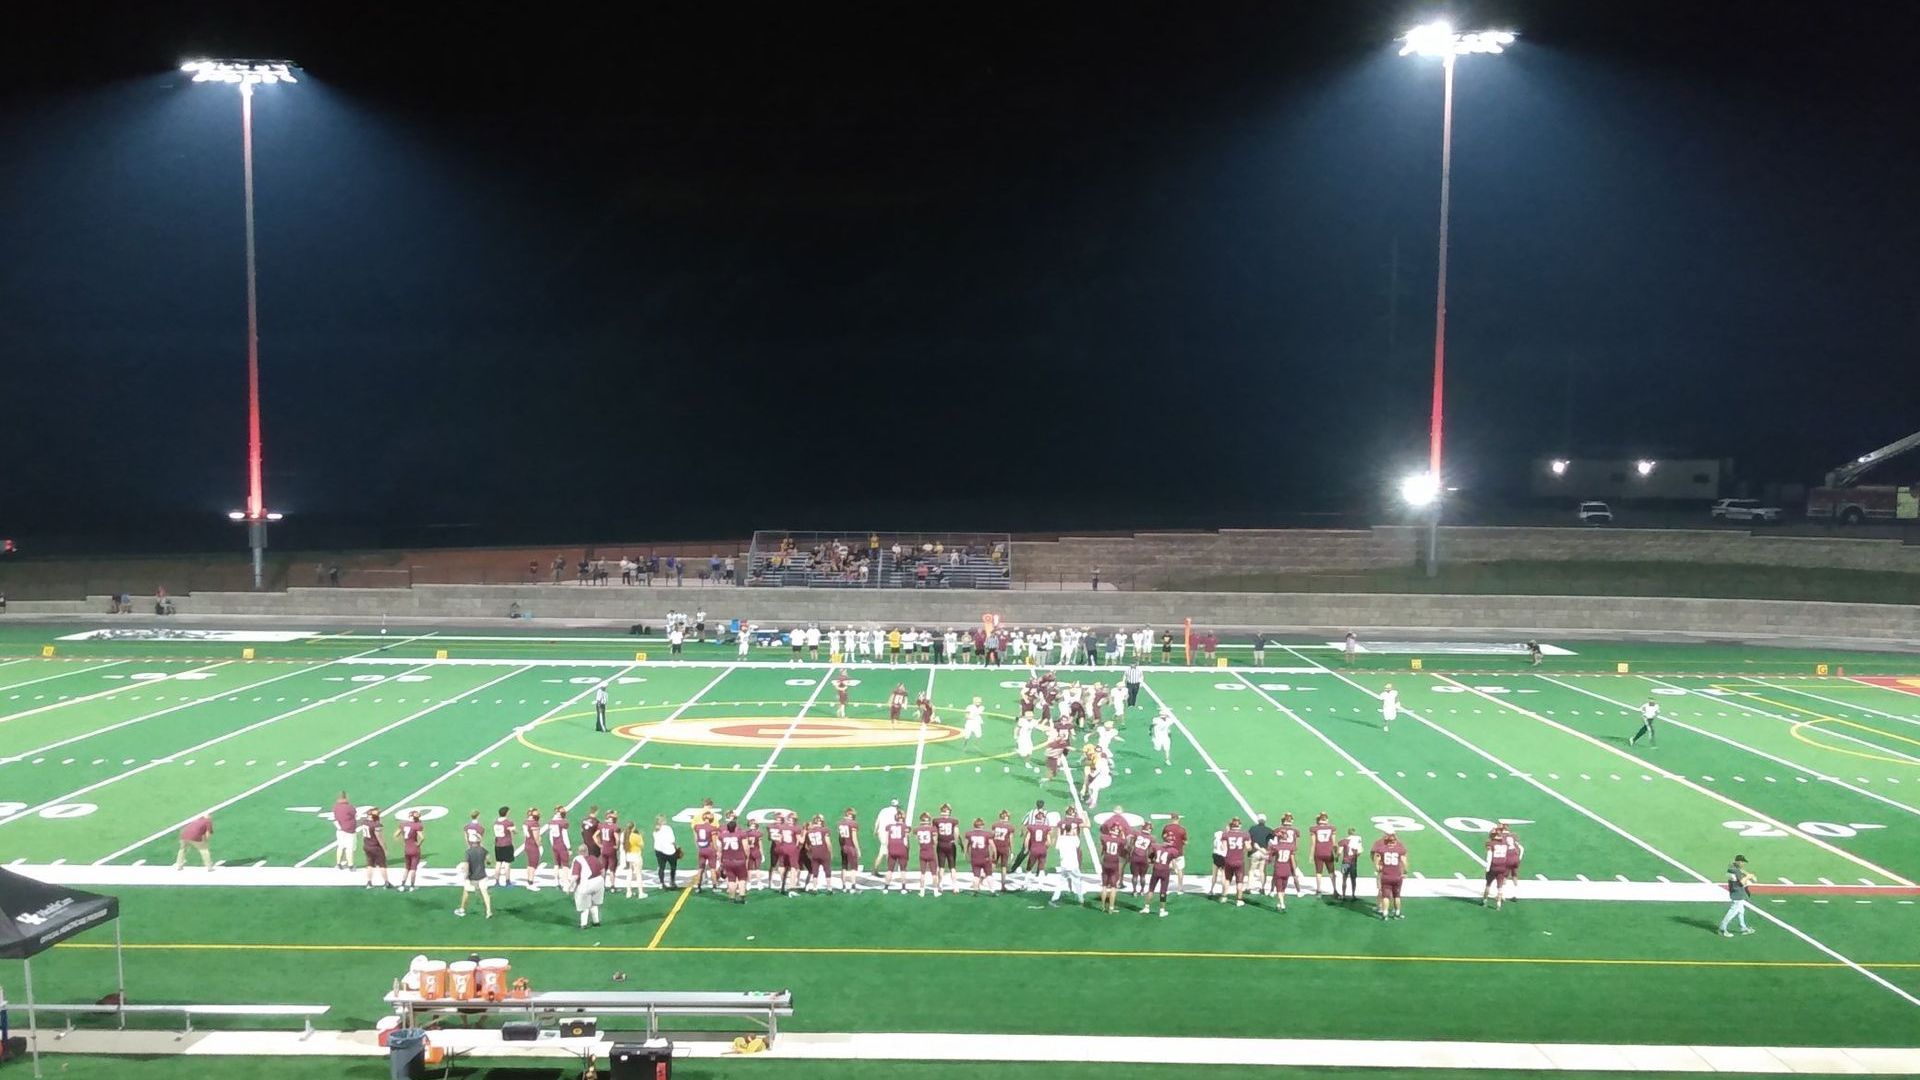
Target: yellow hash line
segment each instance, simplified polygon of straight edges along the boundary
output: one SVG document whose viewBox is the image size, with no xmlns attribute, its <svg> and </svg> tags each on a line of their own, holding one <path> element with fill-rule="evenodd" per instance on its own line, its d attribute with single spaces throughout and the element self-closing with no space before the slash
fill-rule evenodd
<svg viewBox="0 0 1920 1080">
<path fill-rule="evenodd" d="M 695 887 L 691 884 L 682 888 L 679 896 L 666 917 L 656 931 L 646 947 L 647 950 L 656 950 L 667 931 L 693 891 Z"/>
<path fill-rule="evenodd" d="M 495 946 L 504 953 L 593 953 L 654 951 L 665 954 L 712 954 L 832 956 L 1203 960 L 1323 962 L 1436 963 L 1447 964 L 1717 968 L 1844 969 L 1846 965 L 1831 961 L 1745 960 L 1387 955 L 1292 953 L 1233 953 L 1190 951 L 1148 951 L 855 947 L 653 946 L 640 947 L 565 945 Z M 163 943 L 129 943 L 122 946 L 128 951 L 282 951 L 305 952 L 453 953 L 470 951 L 469 945 L 442 945 Z M 1863 967 L 1884 970 L 1920 969 L 1920 962 L 1862 963 Z M 58 948 L 110 950 L 113 944 L 66 942 Z"/>
<path fill-rule="evenodd" d="M 1778 701 L 1755 694 L 1742 694 L 1750 698 L 1776 707 L 1806 714 L 1822 722 L 1843 724 L 1884 737 L 1906 742 L 1920 747 L 1920 740 L 1880 729 L 1875 727 L 1785 702 Z M 1727 687 L 1731 691 L 1738 691 L 1733 687 Z"/>
</svg>

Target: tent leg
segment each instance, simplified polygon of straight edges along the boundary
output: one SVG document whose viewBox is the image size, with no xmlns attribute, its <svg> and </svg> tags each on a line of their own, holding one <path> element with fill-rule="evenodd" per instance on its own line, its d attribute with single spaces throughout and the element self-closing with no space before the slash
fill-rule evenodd
<svg viewBox="0 0 1920 1080">
<path fill-rule="evenodd" d="M 126 1015 L 125 1011 L 126 999 L 122 930 L 117 917 L 114 921 L 115 937 L 116 984 L 119 1019 L 119 1028 L 124 1030 L 126 1025 Z"/>
<path fill-rule="evenodd" d="M 39 1057 L 37 1019 L 33 986 L 31 978 L 31 959 L 24 961 L 24 984 L 26 989 L 28 1006 L 28 1036 L 30 1043 L 34 1078 L 39 1080 L 42 1074 Z"/>
</svg>

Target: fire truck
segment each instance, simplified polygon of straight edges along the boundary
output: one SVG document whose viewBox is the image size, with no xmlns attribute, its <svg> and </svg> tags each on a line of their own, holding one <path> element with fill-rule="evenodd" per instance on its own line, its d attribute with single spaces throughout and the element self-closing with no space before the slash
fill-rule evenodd
<svg viewBox="0 0 1920 1080">
<path fill-rule="evenodd" d="M 1892 476 L 1883 468 L 1888 462 L 1920 447 L 1920 432 L 1916 432 L 1842 465 L 1827 474 L 1823 485 L 1810 490 L 1806 513 L 1809 518 L 1836 520 L 1844 524 L 1856 524 L 1871 520 L 1920 520 L 1920 484 L 1913 483 L 1920 469 L 1909 469 L 1904 483 L 1892 481 Z M 1863 476 L 1876 469 L 1882 470 L 1879 483 L 1859 483 Z"/>
</svg>

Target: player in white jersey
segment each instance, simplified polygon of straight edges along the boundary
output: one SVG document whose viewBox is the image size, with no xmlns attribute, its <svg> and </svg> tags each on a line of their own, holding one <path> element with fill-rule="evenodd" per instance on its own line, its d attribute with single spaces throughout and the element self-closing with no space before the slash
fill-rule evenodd
<svg viewBox="0 0 1920 1080">
<path fill-rule="evenodd" d="M 1111 760 L 1112 755 L 1110 747 L 1113 742 L 1126 740 L 1119 735 L 1113 721 L 1106 721 L 1096 730 L 1095 735 L 1102 754 Z"/>
<path fill-rule="evenodd" d="M 842 650 L 841 631 L 837 628 L 831 628 L 827 634 L 830 662 L 838 662 L 843 655 Z"/>
<path fill-rule="evenodd" d="M 1103 750 L 1096 755 L 1092 765 L 1092 771 L 1086 786 L 1086 805 L 1089 811 L 1097 809 L 1101 793 L 1112 783 L 1112 757 Z"/>
<path fill-rule="evenodd" d="M 957 665 L 959 661 L 959 636 L 956 631 L 949 629 L 944 633 L 942 641 L 946 663 L 950 666 Z"/>
<path fill-rule="evenodd" d="M 1151 721 L 1151 749 L 1163 753 L 1163 764 L 1170 765 L 1171 732 L 1175 723 L 1175 718 L 1169 709 L 1163 706 L 1159 712 Z"/>
<path fill-rule="evenodd" d="M 1014 732 L 1017 752 L 1021 759 L 1031 767 L 1030 760 L 1035 749 L 1034 742 L 1035 722 L 1029 716 L 1023 716 L 1017 719 Z"/>
<path fill-rule="evenodd" d="M 1055 889 L 1049 901 L 1049 906 L 1056 906 L 1064 891 L 1071 889 L 1077 903 L 1084 905 L 1085 886 L 1081 860 L 1081 824 L 1069 806 L 1067 816 L 1062 818 L 1055 839 L 1056 871 Z"/>
<path fill-rule="evenodd" d="M 975 696 L 966 708 L 963 729 L 963 738 L 967 746 L 974 746 L 983 735 L 984 727 L 984 709 L 981 697 Z"/>
<path fill-rule="evenodd" d="M 1381 712 L 1383 719 L 1383 732 L 1388 731 L 1399 710 L 1399 694 L 1391 684 L 1387 684 L 1380 698 Z"/>
</svg>

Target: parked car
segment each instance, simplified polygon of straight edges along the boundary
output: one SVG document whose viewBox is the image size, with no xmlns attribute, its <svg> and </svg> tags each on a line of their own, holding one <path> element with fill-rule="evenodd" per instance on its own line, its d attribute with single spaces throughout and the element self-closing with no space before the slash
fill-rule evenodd
<svg viewBox="0 0 1920 1080">
<path fill-rule="evenodd" d="M 1581 524 L 1610 524 L 1613 520 L 1613 515 L 1607 503 L 1598 501 L 1587 501 L 1579 504 L 1577 516 Z"/>
<path fill-rule="evenodd" d="M 1778 522 L 1782 513 L 1779 507 L 1766 506 L 1756 499 L 1729 498 L 1719 500 L 1712 505 L 1711 518 L 1730 521 Z"/>
</svg>

